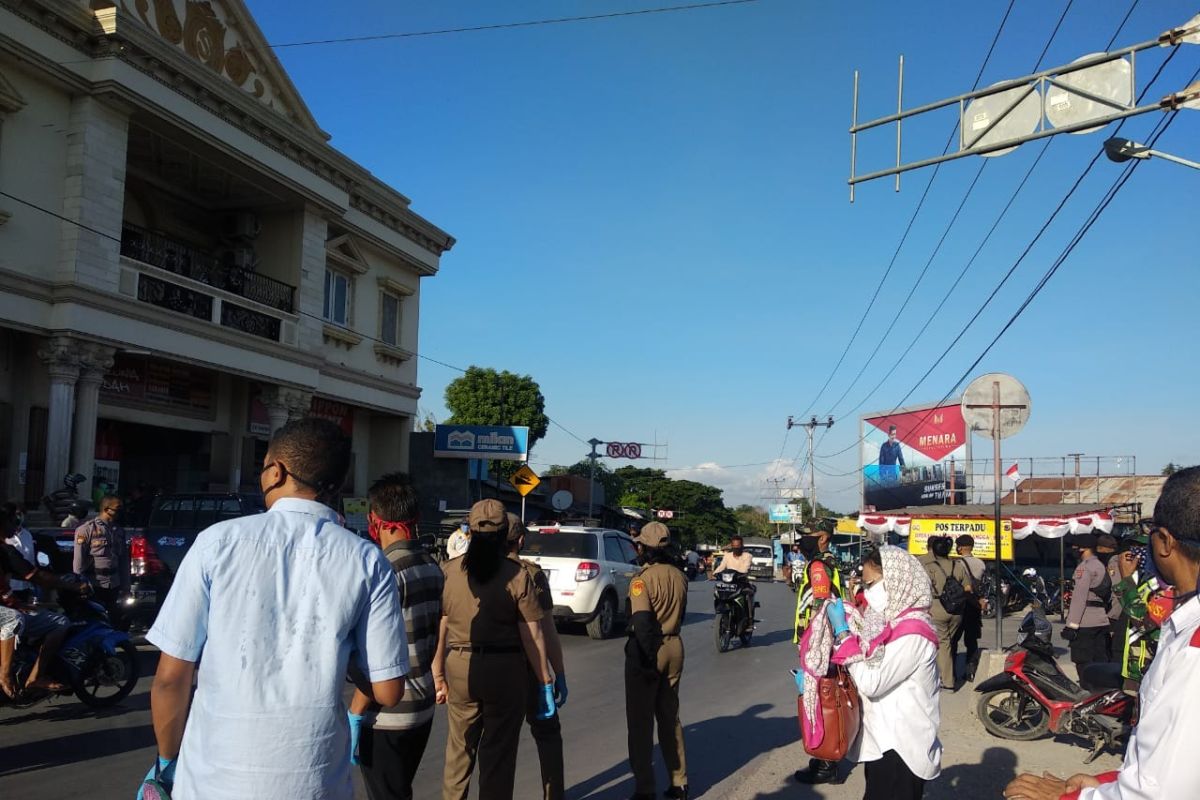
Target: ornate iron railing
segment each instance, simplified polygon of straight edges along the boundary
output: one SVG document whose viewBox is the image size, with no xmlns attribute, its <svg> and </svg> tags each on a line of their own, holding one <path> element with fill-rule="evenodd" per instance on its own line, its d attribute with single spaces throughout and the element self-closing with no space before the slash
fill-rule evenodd
<svg viewBox="0 0 1200 800">
<path fill-rule="evenodd" d="M 189 315 L 202 320 L 211 320 L 213 301 L 211 296 L 165 281 L 160 280 L 145 274 L 141 274 L 138 283 L 138 300 L 145 302 L 173 311 Z"/>
<path fill-rule="evenodd" d="M 280 335 L 281 321 L 275 317 L 225 301 L 221 307 L 221 324 L 250 334 L 275 341 L 279 341 Z"/>
<path fill-rule="evenodd" d="M 122 232 L 121 255 L 154 266 L 288 313 L 293 313 L 295 287 L 253 271 L 222 263 L 214 254 L 171 239 L 125 222 Z"/>
</svg>

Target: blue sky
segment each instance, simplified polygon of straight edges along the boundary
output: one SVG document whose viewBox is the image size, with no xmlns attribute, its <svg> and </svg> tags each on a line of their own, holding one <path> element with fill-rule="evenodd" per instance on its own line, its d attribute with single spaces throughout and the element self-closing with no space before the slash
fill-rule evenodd
<svg viewBox="0 0 1200 800">
<path fill-rule="evenodd" d="M 784 421 L 809 407 L 853 332 L 930 176 L 930 170 L 908 173 L 898 195 L 888 179 L 859 187 L 857 203 L 847 203 L 848 133 L 853 69 L 861 69 L 860 120 L 895 110 L 896 58 L 906 55 L 905 100 L 909 107 L 969 90 L 1007 3 L 801 3 L 799 0 L 759 0 L 759 3 L 596 22 L 277 51 L 320 124 L 333 135 L 333 144 L 413 199 L 413 208 L 459 238 L 422 293 L 421 352 L 457 366 L 471 363 L 531 374 L 547 396 L 547 414 L 583 439 L 657 441 L 670 443 L 658 465 L 725 488 L 730 502 L 760 495 L 766 476 L 782 475 L 791 481 L 803 438 Z M 1189 413 L 1200 384 L 1195 368 L 1200 260 L 1195 227 L 1200 173 L 1158 160 L 1143 164 L 1090 235 L 975 372 L 1008 371 L 1021 378 L 1034 398 L 1027 429 L 1004 444 L 1013 456 L 1136 455 L 1142 472 L 1200 460 L 1200 435 Z M 819 453 L 850 447 L 861 410 L 888 410 L 904 397 L 1009 267 L 1111 131 L 1056 138 L 1014 208 L 910 356 L 873 396 L 868 391 L 899 356 L 970 256 L 1039 150 L 1040 143 L 992 160 L 937 258 L 890 336 L 882 336 L 934 247 L 980 163 L 970 158 L 943 166 L 879 300 L 814 411 L 848 414 L 824 438 Z M 644 8 L 667 3 L 646 0 L 350 0 L 329 15 L 327 2 L 256 0 L 249 6 L 271 42 L 422 30 Z M 1119 168 L 1102 158 L 1061 215 L 961 343 L 909 401 L 939 400 L 1001 327 L 1114 179 Z M 1031 72 L 1066 2 L 1018 0 L 983 77 L 983 85 Z M 1043 68 L 1103 50 L 1129 7 L 1128 0 L 1075 2 L 1043 62 Z M 1183 22 L 1197 11 L 1189 0 L 1142 0 L 1115 44 L 1135 44 Z M 906 157 L 934 155 L 948 137 L 954 112 L 905 126 Z M 1159 142 L 1158 148 L 1200 159 L 1200 111 L 1183 112 Z M 587 450 L 557 427 L 534 449 L 534 466 L 574 462 Z M 1150 93 L 1155 98 L 1182 87 L 1200 63 L 1200 46 L 1184 46 Z M 443 387 L 457 374 L 427 361 L 421 363 L 422 408 L 444 419 Z M 860 172 L 894 159 L 893 129 L 863 136 L 859 149 Z M 838 509 L 856 504 L 856 478 L 818 475 L 818 495 Z M 857 469 L 853 448 L 816 465 L 831 476 Z M 1157 113 L 1129 121 L 1121 134 L 1139 140 L 1158 122 Z M 1154 49 L 1138 60 L 1139 89 L 1164 54 Z M 878 345 L 877 358 L 837 406 L 853 377 Z"/>
</svg>

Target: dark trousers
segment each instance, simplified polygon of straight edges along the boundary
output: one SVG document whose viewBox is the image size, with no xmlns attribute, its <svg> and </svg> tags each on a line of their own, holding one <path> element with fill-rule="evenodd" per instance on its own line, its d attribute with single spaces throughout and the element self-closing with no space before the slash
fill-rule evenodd
<svg viewBox="0 0 1200 800">
<path fill-rule="evenodd" d="M 1127 624 L 1123 615 L 1115 619 L 1109 619 L 1109 634 L 1108 662 L 1113 663 L 1122 663 L 1124 659 L 1125 639 L 1127 632 Z"/>
<path fill-rule="evenodd" d="M 376 729 L 370 726 L 362 727 L 360 742 L 360 769 L 370 800 L 413 800 L 412 783 L 428 742 L 432 726 L 431 720 L 414 728 L 403 730 Z"/>
<path fill-rule="evenodd" d="M 1109 635 L 1109 629 L 1108 625 L 1078 628 L 1074 639 L 1070 643 L 1070 653 L 1071 661 L 1076 664 L 1077 668 L 1089 663 L 1104 662 L 1108 661 Z"/>
<path fill-rule="evenodd" d="M 973 677 L 975 670 L 975 663 L 978 656 L 978 642 L 982 632 L 982 613 L 973 596 L 968 598 L 963 610 L 961 626 L 952 634 L 950 648 L 953 660 L 957 657 L 958 645 L 960 640 L 964 643 L 966 656 L 964 676 Z"/>
<path fill-rule="evenodd" d="M 897 753 L 893 749 L 885 752 L 879 760 L 864 762 L 864 771 L 866 786 L 863 800 L 921 800 L 924 790 L 925 780 L 915 776 Z"/>
<path fill-rule="evenodd" d="M 565 780 L 563 746 L 560 717 L 557 712 L 550 719 L 538 719 L 541 693 L 541 682 L 531 669 L 527 669 L 528 695 L 526 719 L 537 748 L 542 781 L 542 800 L 562 800 L 565 792 Z"/>
</svg>

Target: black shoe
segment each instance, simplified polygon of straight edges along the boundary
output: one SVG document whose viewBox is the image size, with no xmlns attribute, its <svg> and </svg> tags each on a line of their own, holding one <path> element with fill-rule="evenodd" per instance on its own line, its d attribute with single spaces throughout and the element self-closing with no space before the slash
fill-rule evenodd
<svg viewBox="0 0 1200 800">
<path fill-rule="evenodd" d="M 838 769 L 836 763 L 813 760 L 808 768 L 800 770 L 794 773 L 795 780 L 801 783 L 812 785 L 838 782 Z"/>
<path fill-rule="evenodd" d="M 656 800 L 655 794 L 651 793 L 636 793 L 631 796 L 630 800 Z"/>
<path fill-rule="evenodd" d="M 683 786 L 672 786 L 664 792 L 664 797 L 674 800 L 688 800 L 688 789 L 687 784 Z"/>
</svg>

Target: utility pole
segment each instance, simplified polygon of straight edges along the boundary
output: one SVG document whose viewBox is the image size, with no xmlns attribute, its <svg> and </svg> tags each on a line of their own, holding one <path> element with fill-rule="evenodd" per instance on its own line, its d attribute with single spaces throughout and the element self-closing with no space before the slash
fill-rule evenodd
<svg viewBox="0 0 1200 800">
<path fill-rule="evenodd" d="M 589 489 L 588 520 L 590 521 L 593 515 L 594 503 L 594 495 L 595 475 L 596 461 L 600 455 L 596 452 L 597 445 L 604 443 L 594 437 L 587 442 L 591 447 L 591 451 L 587 456 L 590 462 Z"/>
<path fill-rule="evenodd" d="M 817 509 L 815 487 L 815 465 L 814 442 L 814 432 L 817 427 L 831 428 L 834 423 L 833 416 L 828 416 L 826 422 L 819 422 L 815 416 L 811 417 L 810 421 L 802 423 L 795 422 L 792 416 L 788 416 L 787 426 L 789 430 L 797 425 L 806 428 L 807 436 L 810 479 L 810 491 L 809 495 L 810 511 L 812 518 L 811 522 L 815 525 L 817 518 Z"/>
</svg>

